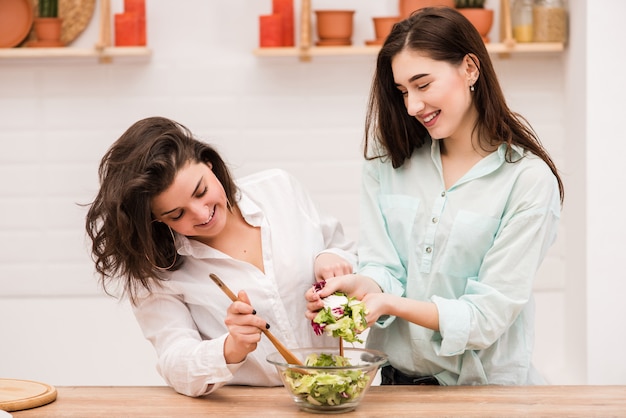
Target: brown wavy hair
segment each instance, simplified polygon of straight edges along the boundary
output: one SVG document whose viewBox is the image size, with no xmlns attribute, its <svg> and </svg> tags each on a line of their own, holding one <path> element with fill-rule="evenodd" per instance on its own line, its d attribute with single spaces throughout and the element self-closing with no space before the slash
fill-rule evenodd
<svg viewBox="0 0 626 418">
<path fill-rule="evenodd" d="M 90 205 L 86 218 L 86 231 L 92 242 L 91 253 L 105 293 L 112 281 L 122 285 L 124 291 L 134 303 L 138 289 L 142 287 L 150 291 L 153 284 L 160 284 L 159 272 L 166 270 L 175 271 L 183 265 L 184 258 L 177 255 L 172 231 L 163 223 L 154 221 L 150 204 L 152 198 L 166 190 L 173 182 L 178 171 L 190 162 L 211 163 L 213 172 L 224 187 L 228 201 L 236 204 L 237 188 L 225 163 L 214 148 L 194 138 L 191 132 L 181 124 L 163 117 L 149 117 L 133 124 L 106 152 L 99 165 L 100 188 L 96 197 Z"/>
<path fill-rule="evenodd" d="M 380 50 L 370 94 L 365 130 L 364 157 L 368 160 L 379 158 L 389 158 L 394 168 L 401 167 L 414 151 L 425 143 L 429 136 L 427 131 L 419 121 L 407 113 L 403 97 L 395 85 L 391 63 L 394 57 L 403 50 L 411 50 L 426 54 L 434 60 L 444 61 L 456 66 L 469 54 L 479 69 L 480 75 L 474 86 L 473 102 L 479 114 L 475 128 L 482 146 L 492 148 L 503 143 L 507 144 L 507 161 L 511 163 L 511 145 L 516 144 L 538 156 L 548 165 L 558 182 L 561 203 L 564 197 L 564 186 L 553 161 L 526 119 L 508 108 L 484 42 L 474 26 L 457 10 L 446 7 L 426 7 L 415 12 L 408 18 L 395 24 Z"/>
</svg>

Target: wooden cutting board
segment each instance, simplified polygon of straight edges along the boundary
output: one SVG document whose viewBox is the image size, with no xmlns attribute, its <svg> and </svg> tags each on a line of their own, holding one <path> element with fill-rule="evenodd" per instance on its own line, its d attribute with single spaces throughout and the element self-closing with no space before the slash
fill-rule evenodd
<svg viewBox="0 0 626 418">
<path fill-rule="evenodd" d="M 53 402 L 57 396 L 57 392 L 55 387 L 42 383 L 33 381 L 12 379 L 0 379 L 0 410 L 11 412 L 38 407 Z"/>
</svg>

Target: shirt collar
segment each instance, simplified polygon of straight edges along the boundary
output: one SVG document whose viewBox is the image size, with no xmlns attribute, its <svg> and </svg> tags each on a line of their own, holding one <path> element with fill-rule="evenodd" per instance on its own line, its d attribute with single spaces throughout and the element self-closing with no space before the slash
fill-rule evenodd
<svg viewBox="0 0 626 418">
<path fill-rule="evenodd" d="M 496 151 L 486 156 L 480 161 L 454 185 L 451 187 L 453 188 L 468 181 L 487 175 L 501 167 L 506 162 L 507 144 L 501 143 Z M 431 139 L 431 158 L 440 171 L 440 174 L 442 171 L 441 164 L 440 141 Z M 512 143 L 511 150 L 512 154 L 510 160 L 514 162 L 522 158 L 525 154 L 525 150 L 520 146 Z"/>
<path fill-rule="evenodd" d="M 236 199 L 237 199 L 237 204 L 245 220 L 251 225 L 257 227 L 261 225 L 263 218 L 263 213 L 259 206 L 247 195 L 239 188 Z"/>
</svg>

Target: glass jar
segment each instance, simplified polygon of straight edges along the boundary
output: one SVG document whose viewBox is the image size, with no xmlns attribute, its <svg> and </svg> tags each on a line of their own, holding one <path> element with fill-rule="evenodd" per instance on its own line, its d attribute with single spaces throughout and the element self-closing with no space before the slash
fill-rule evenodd
<svg viewBox="0 0 626 418">
<path fill-rule="evenodd" d="M 512 22 L 513 38 L 518 42 L 533 42 L 533 6 L 534 0 L 514 0 L 512 8 Z"/>
<path fill-rule="evenodd" d="M 534 0 L 533 5 L 533 42 L 565 42 L 567 37 L 567 19 L 566 0 Z"/>
</svg>

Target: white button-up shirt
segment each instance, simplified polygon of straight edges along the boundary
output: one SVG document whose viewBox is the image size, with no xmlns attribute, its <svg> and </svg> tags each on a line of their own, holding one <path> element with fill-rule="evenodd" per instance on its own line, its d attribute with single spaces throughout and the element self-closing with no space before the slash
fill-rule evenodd
<svg viewBox="0 0 626 418">
<path fill-rule="evenodd" d="M 436 332 L 398 318 L 383 318 L 370 330 L 367 346 L 386 352 L 392 365 L 403 373 L 416 376 L 435 375 L 442 384 L 525 384 L 543 382 L 531 366 L 534 320 L 532 284 L 539 265 L 556 236 L 560 214 L 559 190 L 555 177 L 542 159 L 513 146 L 513 164 L 505 161 L 505 145 L 484 158 L 446 191 L 443 180 L 439 142 L 435 141 L 417 150 L 401 168 L 394 169 L 389 161 L 373 160 L 364 164 L 361 224 L 359 246 L 359 273 L 374 278 L 385 292 L 417 300 L 434 302 L 438 307 L 440 332 Z"/>
<path fill-rule="evenodd" d="M 304 293 L 314 282 L 314 259 L 321 252 L 330 251 L 343 256 L 356 267 L 356 245 L 345 238 L 341 226 L 337 220 L 320 215 L 308 194 L 296 180 L 282 170 L 268 170 L 236 181 L 240 192 L 237 204 L 248 224 L 261 228 L 264 273 L 252 265 L 235 259 L 202 243 L 177 235 L 178 253 L 186 258 L 183 267 L 177 271 L 166 273 L 162 287 L 154 287 L 152 294 L 142 296 L 133 311 L 145 336 L 155 347 L 158 357 L 158 370 L 169 385 L 179 392 L 191 396 L 199 396 L 213 391 L 225 384 L 264 386 L 274 386 L 283 384 L 274 366 L 266 362 L 266 356 L 276 350 L 267 338 L 263 336 L 256 350 L 250 353 L 244 361 L 238 364 L 225 364 L 223 345 L 228 332 L 224 322 L 227 308 L 232 302 L 209 277 L 210 272 L 216 274 L 235 294 L 240 290 L 245 290 L 258 314 L 271 325 L 270 331 L 288 348 L 336 346 L 338 342 L 334 338 L 315 335 L 309 321 L 305 317 L 306 304 Z"/>
</svg>

